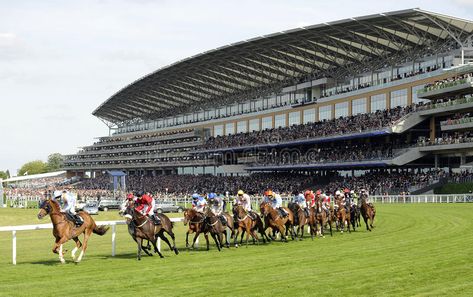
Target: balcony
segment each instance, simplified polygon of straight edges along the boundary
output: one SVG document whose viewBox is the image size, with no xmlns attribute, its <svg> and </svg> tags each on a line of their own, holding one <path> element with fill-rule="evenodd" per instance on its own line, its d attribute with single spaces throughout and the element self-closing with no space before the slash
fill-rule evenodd
<svg viewBox="0 0 473 297">
<path fill-rule="evenodd" d="M 439 124 L 441 124 L 441 130 L 444 131 L 453 131 L 458 130 L 469 129 L 473 128 L 473 117 L 465 117 L 467 118 L 463 118 L 454 120 L 443 121 Z"/>
<path fill-rule="evenodd" d="M 440 99 L 456 95 L 462 95 L 469 94 L 473 93 L 473 81 L 471 77 L 466 78 L 452 81 L 443 82 L 439 84 L 435 84 L 427 87 L 418 91 L 418 98 L 429 99 Z"/>
</svg>

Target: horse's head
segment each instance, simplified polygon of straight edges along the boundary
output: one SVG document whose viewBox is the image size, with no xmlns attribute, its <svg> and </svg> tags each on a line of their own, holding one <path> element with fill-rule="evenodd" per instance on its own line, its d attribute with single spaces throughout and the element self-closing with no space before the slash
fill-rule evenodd
<svg viewBox="0 0 473 297">
<path fill-rule="evenodd" d="M 52 201 L 48 198 L 40 201 L 40 205 L 39 206 L 40 210 L 37 216 L 39 220 L 43 218 L 47 215 L 51 213 L 53 209 L 52 205 Z"/>
<path fill-rule="evenodd" d="M 195 215 L 195 210 L 191 209 L 185 209 L 183 213 L 184 219 L 183 223 L 185 227 L 192 219 Z"/>
<path fill-rule="evenodd" d="M 134 202 L 132 201 L 125 201 L 120 207 L 120 208 L 119 212 L 118 212 L 120 216 L 132 215 L 131 211 L 133 210 L 134 206 Z"/>
<path fill-rule="evenodd" d="M 267 202 L 262 202 L 260 205 L 260 211 L 263 216 L 267 215 L 269 213 L 271 205 Z"/>
</svg>

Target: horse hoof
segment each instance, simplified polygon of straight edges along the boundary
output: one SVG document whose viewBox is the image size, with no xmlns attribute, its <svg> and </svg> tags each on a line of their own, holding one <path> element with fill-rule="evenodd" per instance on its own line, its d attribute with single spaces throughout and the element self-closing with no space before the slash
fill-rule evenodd
<svg viewBox="0 0 473 297">
<path fill-rule="evenodd" d="M 164 258 L 164 256 L 160 255 L 160 258 Z"/>
<path fill-rule="evenodd" d="M 174 248 L 174 251 L 177 256 L 179 254 L 179 250 L 176 248 Z"/>
<path fill-rule="evenodd" d="M 238 244 L 235 244 L 235 248 L 238 248 L 239 247 Z"/>
</svg>

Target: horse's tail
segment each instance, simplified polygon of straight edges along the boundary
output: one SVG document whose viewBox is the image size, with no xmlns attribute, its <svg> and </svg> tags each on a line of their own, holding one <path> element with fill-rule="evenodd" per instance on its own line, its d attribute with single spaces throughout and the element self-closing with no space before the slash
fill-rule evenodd
<svg viewBox="0 0 473 297">
<path fill-rule="evenodd" d="M 103 235 L 108 231 L 109 227 L 105 226 L 95 226 L 94 230 L 93 228 L 93 233 L 97 234 L 101 236 Z"/>
</svg>

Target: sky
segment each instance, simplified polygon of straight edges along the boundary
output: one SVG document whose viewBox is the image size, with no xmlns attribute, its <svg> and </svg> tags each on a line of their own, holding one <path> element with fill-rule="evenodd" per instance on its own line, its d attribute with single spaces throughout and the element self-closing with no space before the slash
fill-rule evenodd
<svg viewBox="0 0 473 297">
<path fill-rule="evenodd" d="M 84 0 L 78 1 L 56 0 L 0 0 L 0 170 L 8 169 L 13 175 L 26 162 L 34 160 L 47 160 L 47 156 L 52 153 L 73 154 L 82 146 L 93 144 L 95 137 L 108 135 L 108 127 L 91 114 L 94 109 L 120 89 L 141 77 L 162 67 L 196 54 L 232 43 L 294 28 L 347 18 L 416 7 L 436 12 L 473 20 L 473 0 L 390 1 L 298 0 L 285 1 L 275 0 L 262 1 L 254 0 L 222 1 L 201 0 L 197 1 L 161 0 Z"/>
</svg>

